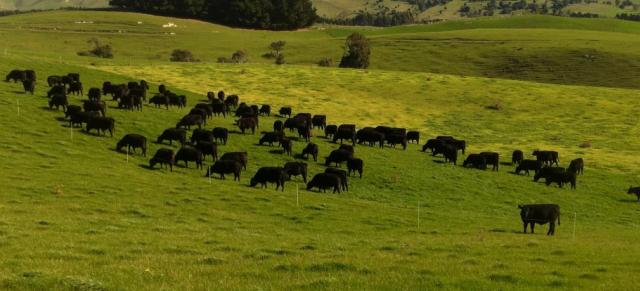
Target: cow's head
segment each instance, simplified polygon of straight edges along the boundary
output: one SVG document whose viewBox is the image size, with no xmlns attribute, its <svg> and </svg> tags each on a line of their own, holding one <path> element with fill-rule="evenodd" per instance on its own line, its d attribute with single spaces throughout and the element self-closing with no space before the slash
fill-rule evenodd
<svg viewBox="0 0 640 291">
<path fill-rule="evenodd" d="M 521 205 L 519 205 L 518 208 L 521 209 L 520 214 L 522 220 L 525 221 L 528 217 L 529 209 L 530 211 L 529 207 Z"/>
<path fill-rule="evenodd" d="M 630 186 L 627 193 L 630 194 L 634 194 L 633 191 L 634 193 L 633 189 L 633 188 L 634 187 Z"/>
</svg>

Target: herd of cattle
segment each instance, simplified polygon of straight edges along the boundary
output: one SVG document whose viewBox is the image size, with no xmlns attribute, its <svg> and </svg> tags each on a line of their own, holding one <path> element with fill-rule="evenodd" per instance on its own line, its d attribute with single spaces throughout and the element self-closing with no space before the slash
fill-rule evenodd
<svg viewBox="0 0 640 291">
<path fill-rule="evenodd" d="M 252 187 L 259 184 L 266 188 L 268 183 L 276 183 L 276 190 L 283 189 L 285 182 L 296 176 L 301 176 L 308 189 L 316 188 L 324 192 L 328 189 L 338 193 L 348 190 L 348 177 L 354 173 L 362 179 L 364 164 L 362 159 L 355 157 L 354 147 L 359 144 L 381 147 L 401 145 L 405 151 L 409 142 L 420 143 L 420 132 L 386 126 L 368 127 L 356 130 L 356 124 L 328 125 L 326 116 L 301 113 L 294 115 L 291 107 L 281 107 L 277 113 L 286 121 L 276 120 L 273 125 L 273 131 L 263 132 L 257 144 L 279 145 L 283 154 L 292 155 L 293 139 L 303 140 L 307 143 L 300 156 L 318 161 L 319 147 L 311 141 L 312 129 L 324 130 L 325 137 L 341 145 L 327 156 L 324 164 L 327 168 L 307 182 L 307 162 L 288 162 L 282 167 L 261 167 L 249 182 Z M 233 174 L 235 180 L 240 180 L 241 171 L 246 170 L 249 156 L 248 152 L 228 152 L 218 157 L 218 144 L 226 145 L 229 138 L 229 129 L 217 126 L 211 130 L 204 129 L 208 120 L 215 116 L 236 116 L 235 123 L 242 135 L 249 130 L 253 134 L 259 126 L 260 116 L 269 116 L 273 113 L 270 105 L 247 105 L 236 95 L 227 95 L 222 91 L 207 93 L 208 102 L 198 103 L 172 127 L 163 131 L 155 140 L 159 144 L 178 142 L 182 145 L 177 152 L 169 148 L 159 148 L 149 161 L 150 168 L 157 166 L 165 167 L 172 171 L 175 164 L 182 161 L 187 169 L 191 161 L 199 169 L 203 169 L 203 161 L 210 155 L 213 163 L 206 171 L 206 177 L 216 174 L 225 180 L 225 175 Z M 86 132 L 97 131 L 98 135 L 108 133 L 113 137 L 116 121 L 106 115 L 107 105 L 103 98 L 108 95 L 122 109 L 143 111 L 143 104 L 147 101 L 148 83 L 144 81 L 121 84 L 103 83 L 102 88 L 90 88 L 82 105 L 69 104 L 68 94 L 84 96 L 84 89 L 78 73 L 70 73 L 66 75 L 47 77 L 49 89 L 47 93 L 49 108 L 63 109 L 70 127 L 83 127 Z M 532 152 L 533 159 L 526 159 L 522 150 L 515 150 L 511 157 L 511 164 L 515 166 L 515 174 L 534 172 L 534 182 L 544 179 L 547 186 L 555 182 L 560 187 L 569 183 L 572 189 L 576 188 L 577 176 L 585 171 L 583 158 L 572 160 L 567 168 L 559 167 L 559 152 L 536 150 Z M 458 164 L 458 152 L 465 154 L 467 142 L 450 136 L 440 136 L 427 140 L 422 148 L 422 152 L 430 152 L 433 157 L 441 155 L 446 163 Z M 531 224 L 532 233 L 535 223 L 541 224 L 550 223 L 549 235 L 554 233 L 556 218 L 559 224 L 559 205 L 519 205 L 526 233 L 527 224 Z M 462 166 L 483 170 L 491 166 L 493 171 L 499 171 L 500 155 L 494 151 L 468 154 Z M 161 84 L 157 94 L 148 99 L 148 104 L 168 109 L 172 105 L 183 109 L 188 105 L 186 96 L 173 93 Z M 118 151 L 126 148 L 128 153 L 139 149 L 144 157 L 147 153 L 147 138 L 139 134 L 127 134 L 115 145 Z M 36 74 L 34 70 L 13 70 L 6 76 L 6 81 L 22 82 L 25 93 L 35 94 Z M 637 195 L 640 202 L 640 187 L 631 187 L 627 193 Z M 287 132 L 297 132 L 297 137 L 287 137 Z M 347 166 L 347 171 L 337 168 L 344 162 Z M 188 134 L 193 126 L 193 130 L 189 139 Z"/>
</svg>

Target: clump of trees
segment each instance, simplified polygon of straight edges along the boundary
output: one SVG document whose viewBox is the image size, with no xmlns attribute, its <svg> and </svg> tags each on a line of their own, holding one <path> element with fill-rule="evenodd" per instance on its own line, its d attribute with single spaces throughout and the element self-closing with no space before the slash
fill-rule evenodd
<svg viewBox="0 0 640 291">
<path fill-rule="evenodd" d="M 342 68 L 356 68 L 365 69 L 369 67 L 369 60 L 371 52 L 370 42 L 364 35 L 357 33 L 352 33 L 347 39 L 345 45 L 345 52 L 342 58 L 339 66 Z"/>
<path fill-rule="evenodd" d="M 275 30 L 293 30 L 310 26 L 316 21 L 317 15 L 310 0 L 181 0 L 111 0 L 109 5 L 122 9 L 154 14 L 182 17 L 195 18 L 231 26 Z"/>
<path fill-rule="evenodd" d="M 174 49 L 171 54 L 170 61 L 175 62 L 199 62 L 199 60 L 194 57 L 191 51 L 182 49 Z"/>
<path fill-rule="evenodd" d="M 279 65 L 284 64 L 285 62 L 284 55 L 282 52 L 287 42 L 283 41 L 275 41 L 270 44 L 269 47 L 272 50 L 269 52 L 264 54 L 263 57 L 269 59 L 275 59 L 275 63 Z"/>
<path fill-rule="evenodd" d="M 230 58 L 224 57 L 219 57 L 217 61 L 219 63 L 232 63 L 236 64 L 245 63 L 248 61 L 248 54 L 246 50 L 243 49 L 235 51 Z"/>
<path fill-rule="evenodd" d="M 78 55 L 83 56 L 88 56 L 106 58 L 112 58 L 114 57 L 113 53 L 112 46 L 108 44 L 103 44 L 96 38 L 92 38 L 87 42 L 93 46 L 93 48 L 87 51 L 81 51 L 77 53 Z"/>
<path fill-rule="evenodd" d="M 640 21 L 640 14 L 632 14 L 622 13 L 616 15 L 616 18 L 626 20 L 636 21 Z"/>
</svg>

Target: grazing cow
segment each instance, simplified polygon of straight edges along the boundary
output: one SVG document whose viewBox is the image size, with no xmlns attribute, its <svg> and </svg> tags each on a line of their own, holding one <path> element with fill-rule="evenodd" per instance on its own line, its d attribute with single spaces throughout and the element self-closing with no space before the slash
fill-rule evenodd
<svg viewBox="0 0 640 291">
<path fill-rule="evenodd" d="M 82 107 L 81 107 L 77 105 L 68 105 L 66 110 L 65 111 L 65 119 L 70 117 L 74 114 L 79 113 L 77 112 L 82 112 Z"/>
<path fill-rule="evenodd" d="M 132 96 L 133 101 L 133 105 L 136 110 L 141 111 L 142 111 L 143 107 L 143 98 L 139 96 Z"/>
<path fill-rule="evenodd" d="M 564 184 L 568 184 L 567 183 L 571 184 L 571 189 L 576 189 L 576 173 L 569 171 L 563 171 L 565 172 L 551 173 L 546 179 L 545 183 L 548 187 L 551 183 L 557 183 L 560 188 L 562 188 Z"/>
<path fill-rule="evenodd" d="M 146 101 L 146 90 L 141 87 L 136 83 L 135 82 L 132 84 L 136 84 L 135 87 L 131 88 L 129 88 L 129 95 L 133 96 L 133 97 L 138 99 L 142 101 Z"/>
<path fill-rule="evenodd" d="M 356 137 L 358 145 L 366 142 L 370 146 L 374 146 L 377 142 L 380 148 L 384 147 L 385 138 L 385 134 L 371 127 L 366 127 L 361 129 L 356 132 Z"/>
<path fill-rule="evenodd" d="M 259 107 L 256 105 L 251 105 L 250 107 L 252 111 L 253 114 L 251 115 L 255 116 L 259 116 L 260 114 Z"/>
<path fill-rule="evenodd" d="M 72 83 L 73 81 L 69 76 L 65 75 L 60 77 L 62 78 L 61 79 L 62 85 L 66 86 Z"/>
<path fill-rule="evenodd" d="M 290 118 L 292 114 L 292 108 L 290 107 L 281 107 L 279 110 L 279 115 L 283 117 L 286 116 Z"/>
<path fill-rule="evenodd" d="M 223 103 L 212 103 L 211 108 L 214 115 L 218 116 L 223 115 L 221 116 L 226 117 L 227 108 L 225 104 Z"/>
<path fill-rule="evenodd" d="M 169 105 L 176 106 L 179 108 L 183 108 L 187 106 L 187 97 L 184 95 L 178 95 L 171 93 L 172 94 L 167 94 L 169 98 Z"/>
<path fill-rule="evenodd" d="M 116 101 L 119 100 L 124 97 L 129 95 L 129 90 L 126 84 L 119 84 L 117 85 L 113 85 L 111 86 L 111 90 L 112 100 Z"/>
<path fill-rule="evenodd" d="M 441 140 L 435 139 L 429 139 L 422 148 L 423 153 L 424 152 L 428 150 L 431 150 L 432 154 L 435 156 L 434 152 L 435 154 L 436 149 L 442 148 L 445 144 L 445 142 Z"/>
<path fill-rule="evenodd" d="M 454 140 L 456 139 L 452 136 L 438 136 L 435 138 L 439 140 L 448 141 Z"/>
<path fill-rule="evenodd" d="M 457 165 L 457 158 L 458 150 L 455 146 L 446 144 L 443 148 L 444 161 L 447 162 L 454 163 L 452 164 Z"/>
<path fill-rule="evenodd" d="M 80 96 L 84 95 L 83 90 L 83 84 L 80 82 L 75 82 L 70 84 L 68 90 L 67 89 L 67 94 L 79 95 Z"/>
<path fill-rule="evenodd" d="M 164 167 L 169 166 L 171 172 L 174 164 L 175 164 L 174 155 L 174 150 L 162 148 L 157 150 L 157 151 L 154 155 L 150 160 L 149 163 L 149 167 L 153 169 L 154 168 L 156 164 L 160 164 L 161 168 Z"/>
<path fill-rule="evenodd" d="M 354 175 L 355 175 L 356 171 L 358 172 L 360 178 L 362 178 L 363 170 L 363 160 L 358 158 L 353 158 L 348 159 L 347 164 L 349 177 L 353 171 Z"/>
<path fill-rule="evenodd" d="M 311 137 L 312 133 L 311 134 L 311 129 L 307 127 L 298 127 L 298 133 L 300 138 L 303 138 L 306 142 L 310 142 Z"/>
<path fill-rule="evenodd" d="M 25 94 L 29 92 L 32 96 L 33 95 L 35 90 L 35 86 L 36 82 L 32 80 L 23 80 L 22 83 Z"/>
<path fill-rule="evenodd" d="M 223 154 L 220 158 L 220 160 L 231 160 L 239 162 L 245 170 L 247 169 L 248 159 L 248 153 L 246 152 L 230 152 Z"/>
<path fill-rule="evenodd" d="M 118 108 L 122 108 L 130 110 L 133 110 L 135 105 L 133 97 L 129 95 L 125 95 L 121 97 L 120 97 L 118 101 Z"/>
<path fill-rule="evenodd" d="M 212 156 L 212 161 L 214 162 L 218 159 L 217 144 L 214 142 L 204 141 L 200 141 L 196 144 L 195 148 L 197 148 L 203 155 L 205 159 L 206 157 L 207 156 Z"/>
<path fill-rule="evenodd" d="M 355 154 L 355 150 L 353 146 L 352 145 L 348 145 L 342 144 L 344 145 L 339 145 L 341 146 L 337 149 L 345 150 L 349 151 L 352 155 Z"/>
<path fill-rule="evenodd" d="M 515 173 L 518 174 L 522 171 L 525 171 L 526 175 L 529 176 L 529 171 L 533 170 L 535 174 L 538 174 L 542 167 L 542 163 L 540 161 L 536 160 L 531 160 L 527 159 L 525 160 L 521 160 L 516 168 Z"/>
<path fill-rule="evenodd" d="M 236 121 L 236 123 L 243 135 L 247 129 L 251 129 L 252 134 L 255 134 L 255 130 L 257 126 L 257 119 L 254 117 L 244 117 Z"/>
<path fill-rule="evenodd" d="M 198 115 L 202 117 L 203 123 L 205 125 L 206 125 L 207 117 L 208 119 L 207 113 L 205 110 L 198 108 L 194 108 L 190 110 L 189 115 Z"/>
<path fill-rule="evenodd" d="M 274 121 L 273 128 L 274 131 L 283 131 L 284 127 L 284 125 L 282 121 L 278 120 L 275 120 L 277 121 Z"/>
<path fill-rule="evenodd" d="M 65 95 L 65 97 L 67 93 L 66 91 L 66 87 L 65 87 L 62 85 L 56 85 L 50 89 L 47 93 L 47 97 L 50 98 L 55 95 Z"/>
<path fill-rule="evenodd" d="M 487 162 L 485 156 L 484 156 L 480 154 L 469 154 L 463 163 L 463 167 L 465 167 L 472 166 L 472 167 L 477 169 L 484 170 L 487 168 Z"/>
<path fill-rule="evenodd" d="M 565 172 L 565 168 L 559 167 L 551 167 L 548 166 L 541 168 L 534 176 L 533 182 L 537 182 L 542 178 L 546 179 L 545 180 L 545 181 L 549 179 L 552 175 L 563 173 Z"/>
<path fill-rule="evenodd" d="M 325 166 L 330 166 L 331 163 L 335 163 L 336 167 L 340 164 L 349 160 L 353 155 L 353 153 L 347 150 L 341 149 L 337 149 L 339 150 L 335 150 L 330 153 L 329 157 L 326 158 Z"/>
<path fill-rule="evenodd" d="M 70 121 L 70 127 L 75 127 L 77 126 L 82 127 L 82 123 L 88 123 L 88 121 L 92 118 L 100 116 L 100 113 L 96 111 L 77 111 L 79 112 L 71 113 L 69 123 Z M 66 111 L 69 111 L 69 107 L 68 110 Z"/>
<path fill-rule="evenodd" d="M 191 129 L 191 125 L 192 126 L 198 125 L 198 128 L 202 128 L 203 123 L 203 119 L 202 116 L 198 115 L 186 115 L 176 124 L 176 128 L 186 127 L 189 131 Z"/>
<path fill-rule="evenodd" d="M 226 145 L 228 138 L 228 131 L 226 128 L 218 127 L 217 127 L 212 130 L 215 142 L 219 141 L 223 144 Z"/>
<path fill-rule="evenodd" d="M 635 194 L 637 196 L 638 200 L 639 203 L 640 201 L 640 187 L 629 187 L 628 192 L 626 193 L 631 194 Z"/>
<path fill-rule="evenodd" d="M 349 191 L 348 182 L 348 175 L 347 171 L 335 168 L 330 168 L 325 169 L 325 173 L 329 174 L 333 174 L 339 177 L 340 178 L 340 182 L 341 190 L 347 192 L 345 191 Z"/>
<path fill-rule="evenodd" d="M 106 96 L 106 95 L 111 94 L 113 97 L 114 92 L 113 91 L 113 86 L 111 82 L 109 81 L 104 81 L 102 87 L 102 94 Z"/>
<path fill-rule="evenodd" d="M 339 139 L 341 144 L 342 144 L 343 140 L 351 140 L 353 145 L 355 146 L 356 144 L 356 126 L 352 124 L 344 124 L 339 126 L 333 138 L 333 142 L 337 142 Z"/>
<path fill-rule="evenodd" d="M 149 99 L 149 104 L 154 104 L 155 107 L 158 108 L 161 106 L 165 106 L 165 107 L 168 111 L 169 105 L 169 99 L 167 96 L 163 95 L 156 95 Z"/>
<path fill-rule="evenodd" d="M 228 96 L 227 96 L 224 103 L 230 108 L 230 107 L 237 108 L 239 103 L 239 96 L 237 95 L 230 95 Z"/>
<path fill-rule="evenodd" d="M 517 207 L 521 210 L 520 214 L 524 227 L 524 233 L 527 233 L 527 225 L 530 225 L 532 235 L 534 232 L 534 228 L 535 224 L 543 225 L 549 223 L 550 225 L 547 235 L 554 235 L 555 231 L 555 223 L 557 219 L 558 225 L 560 225 L 560 207 L 555 204 L 535 204 L 531 205 L 520 205 Z"/>
<path fill-rule="evenodd" d="M 325 128 L 324 133 L 325 131 L 325 137 L 328 138 L 332 138 L 337 132 L 337 128 L 339 128 L 335 125 L 327 125 Z"/>
<path fill-rule="evenodd" d="M 567 171 L 577 174 L 583 174 L 584 172 L 584 161 L 582 158 L 578 158 L 571 161 Z"/>
<path fill-rule="evenodd" d="M 289 179 L 289 177 L 285 171 L 282 167 L 261 167 L 257 172 L 251 180 L 250 185 L 252 187 L 256 186 L 257 184 L 261 184 L 261 188 L 267 188 L 267 183 L 276 183 L 276 191 L 281 187 L 284 192 L 284 187 L 285 181 Z"/>
<path fill-rule="evenodd" d="M 524 159 L 524 155 L 523 151 L 519 150 L 515 150 L 512 154 L 512 165 L 517 165 L 521 163 Z"/>
<path fill-rule="evenodd" d="M 49 104 L 49 108 L 51 109 L 55 106 L 57 111 L 58 109 L 59 111 L 59 107 L 62 107 L 65 112 L 67 107 L 68 103 L 67 97 L 64 95 L 53 95 L 49 101 L 48 104 Z"/>
<path fill-rule="evenodd" d="M 270 116 L 271 112 L 271 108 L 270 105 L 264 104 L 260 107 L 259 112 L 259 114 L 262 115 Z"/>
<path fill-rule="evenodd" d="M 6 76 L 5 80 L 6 82 L 13 81 L 14 83 L 21 82 L 28 79 L 25 71 L 19 70 L 12 70 Z"/>
<path fill-rule="evenodd" d="M 420 132 L 416 131 L 410 131 L 408 132 L 407 133 L 407 140 L 410 142 L 414 142 L 414 140 L 416 144 L 419 144 L 420 142 Z"/>
<path fill-rule="evenodd" d="M 313 188 L 318 188 L 319 191 L 326 192 L 326 188 L 327 189 L 333 188 L 333 193 L 341 193 L 340 189 L 341 185 L 341 181 L 340 177 L 334 174 L 326 173 L 320 173 L 315 175 L 309 183 L 307 183 L 307 190 L 311 190 Z"/>
<path fill-rule="evenodd" d="M 135 154 L 135 148 L 140 148 L 143 156 L 146 156 L 147 144 L 147 140 L 144 136 L 137 134 L 127 134 L 117 143 L 116 150 L 120 152 L 122 148 L 126 146 L 127 148 L 127 153 L 130 153 L 132 149 Z"/>
<path fill-rule="evenodd" d="M 285 120 L 283 127 L 292 131 L 298 128 L 303 127 L 308 127 L 308 125 L 304 119 L 296 118 L 289 118 Z"/>
<path fill-rule="evenodd" d="M 203 155 L 201 151 L 193 147 L 189 146 L 184 146 L 180 148 L 175 157 L 176 165 L 178 161 L 184 161 L 186 168 L 189 168 L 188 162 L 191 161 L 196 163 L 196 168 L 201 169 L 203 168 Z"/>
<path fill-rule="evenodd" d="M 466 148 L 466 142 L 465 140 L 449 139 L 439 139 L 441 140 L 450 145 L 451 145 L 455 146 L 457 150 L 462 152 L 462 154 L 465 154 Z"/>
<path fill-rule="evenodd" d="M 550 166 L 554 164 L 555 164 L 557 167 L 559 163 L 558 152 L 554 151 L 546 151 L 537 150 L 533 151 L 532 155 L 536 156 L 537 160 L 541 161 L 544 164 Z"/>
<path fill-rule="evenodd" d="M 213 132 L 205 129 L 195 129 L 192 134 L 190 141 L 194 144 L 198 144 L 201 142 L 214 142 L 214 139 Z"/>
<path fill-rule="evenodd" d="M 88 92 L 88 99 L 92 101 L 100 101 L 102 96 L 101 90 L 98 88 L 97 88 L 93 87 L 95 88 L 90 88 Z"/>
<path fill-rule="evenodd" d="M 404 151 L 407 147 L 407 140 L 406 135 L 402 134 L 394 133 L 389 133 L 391 134 L 387 134 L 385 140 L 386 138 L 387 143 L 393 147 L 394 147 L 398 144 L 402 145 Z"/>
<path fill-rule="evenodd" d="M 317 162 L 317 159 L 319 151 L 318 145 L 317 145 L 313 143 L 308 143 L 306 147 L 303 149 L 302 153 L 302 157 L 308 159 L 308 155 L 310 155 L 312 156 L 314 161 Z"/>
<path fill-rule="evenodd" d="M 67 76 L 72 82 L 80 82 L 80 74 L 78 73 L 68 73 Z"/>
<path fill-rule="evenodd" d="M 316 127 L 323 130 L 326 128 L 326 115 L 314 115 L 312 119 L 312 122 L 313 128 L 317 128 Z"/>
<path fill-rule="evenodd" d="M 222 160 L 222 159 L 215 162 L 208 170 L 206 176 L 208 177 L 215 173 L 220 175 L 220 178 L 224 180 L 225 178 L 225 174 L 234 174 L 234 181 L 240 181 L 240 176 L 242 168 L 242 164 L 240 162 L 233 160 Z"/>
<path fill-rule="evenodd" d="M 25 70 L 26 80 L 30 80 L 36 82 L 37 80 L 36 76 L 36 72 L 33 70 Z"/>
<path fill-rule="evenodd" d="M 480 154 L 485 157 L 487 166 L 488 165 L 492 165 L 492 170 L 494 171 L 498 171 L 499 169 L 499 154 L 494 152 L 481 152 Z"/>
<path fill-rule="evenodd" d="M 283 132 L 279 132 L 278 131 L 274 132 L 265 132 L 259 141 L 259 145 L 263 145 L 263 144 L 268 142 L 269 146 L 273 146 L 273 143 L 278 142 L 280 142 L 284 137 L 284 136 Z"/>
<path fill-rule="evenodd" d="M 187 131 L 184 129 L 173 128 L 169 128 L 165 130 L 164 130 L 162 134 L 158 137 L 156 142 L 158 143 L 162 143 L 166 140 L 169 140 L 170 146 L 174 140 L 177 140 L 182 145 L 184 145 L 186 141 Z"/>
<path fill-rule="evenodd" d="M 47 83 L 49 87 L 53 87 L 55 85 L 62 85 L 62 77 L 60 76 L 48 76 L 47 79 Z"/>
<path fill-rule="evenodd" d="M 243 101 L 237 108 L 235 112 L 235 116 L 242 117 L 247 117 L 254 116 L 258 115 L 258 112 L 253 110 L 253 108 L 252 108 L 245 103 Z"/>
<path fill-rule="evenodd" d="M 95 116 L 97 117 L 90 118 L 87 123 L 85 130 L 88 134 L 91 130 L 96 129 L 99 135 L 101 131 L 105 136 L 107 131 L 109 131 L 111 137 L 113 137 L 113 133 L 115 130 L 115 120 L 110 117 L 99 116 Z"/>
<path fill-rule="evenodd" d="M 206 115 L 207 118 L 211 118 L 213 115 L 213 110 L 211 105 L 209 104 L 203 103 L 199 103 L 193 108 L 197 108 L 202 110 L 205 111 Z"/>
<path fill-rule="evenodd" d="M 284 138 L 280 140 L 280 144 L 282 147 L 285 153 L 290 156 L 292 155 L 293 150 L 292 148 L 293 144 L 292 140 L 287 138 Z"/>
<path fill-rule="evenodd" d="M 84 100 L 83 103 L 83 107 L 84 111 L 95 111 L 100 112 L 102 116 L 105 116 L 106 112 L 107 104 L 103 101 L 96 101 Z"/>
<path fill-rule="evenodd" d="M 308 166 L 306 163 L 302 162 L 287 162 L 284 166 L 284 170 L 285 172 L 289 177 L 294 176 L 302 176 L 304 183 L 307 183 L 307 170 Z"/>
</svg>

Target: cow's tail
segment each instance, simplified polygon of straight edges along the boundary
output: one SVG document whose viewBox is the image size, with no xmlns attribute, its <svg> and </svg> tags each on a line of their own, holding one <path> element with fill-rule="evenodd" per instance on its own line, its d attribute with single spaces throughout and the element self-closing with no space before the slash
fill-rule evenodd
<svg viewBox="0 0 640 291">
<path fill-rule="evenodd" d="M 560 211 L 558 214 L 558 225 L 560 225 Z"/>
</svg>

